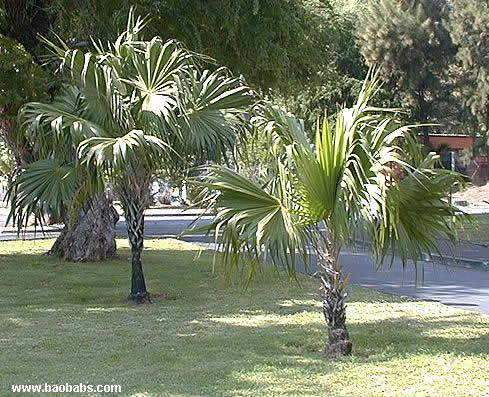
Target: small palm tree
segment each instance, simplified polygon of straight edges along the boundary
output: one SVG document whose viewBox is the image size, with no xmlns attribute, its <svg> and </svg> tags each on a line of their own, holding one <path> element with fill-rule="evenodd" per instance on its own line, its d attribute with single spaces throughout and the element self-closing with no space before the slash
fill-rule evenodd
<svg viewBox="0 0 489 397">
<path fill-rule="evenodd" d="M 216 206 L 218 212 L 212 224 L 204 229 L 218 233 L 224 260 L 229 269 L 238 266 L 250 266 L 250 275 L 254 274 L 259 263 L 270 261 L 287 268 L 292 276 L 301 257 L 307 261 L 311 250 L 317 259 L 318 269 L 317 275 L 321 282 L 323 313 L 329 328 L 329 341 L 326 353 L 332 356 L 349 355 L 353 348 L 346 325 L 345 301 L 348 280 L 339 261 L 340 250 L 353 240 L 359 232 L 368 233 L 375 255 L 380 264 L 389 250 L 397 253 L 405 264 L 410 259 L 416 261 L 425 252 L 437 251 L 436 238 L 444 235 L 453 239 L 450 221 L 456 210 L 443 199 L 453 184 L 459 182 L 459 176 L 448 171 L 434 168 L 438 157 L 432 153 L 425 157 L 421 153 L 409 127 L 401 124 L 397 119 L 397 112 L 369 107 L 368 102 L 378 89 L 378 78 L 374 75 L 370 82 L 366 81 L 355 106 L 338 111 L 334 127 L 326 118 L 318 125 L 314 145 L 308 141 L 301 122 L 291 115 L 274 106 L 264 106 L 261 117 L 255 119 L 268 137 L 273 161 L 269 167 L 270 173 L 263 183 L 256 183 L 227 168 L 219 166 L 211 166 L 201 183 L 209 190 L 204 200 Z"/>
<path fill-rule="evenodd" d="M 188 51 L 177 41 L 162 41 L 158 36 L 147 42 L 140 37 L 145 23 L 144 19 L 135 17 L 131 9 L 126 30 L 115 42 L 105 45 L 94 43 L 95 51 L 85 53 L 68 48 L 62 41 L 60 45 L 47 42 L 55 57 L 68 74 L 67 85 L 53 103 L 29 103 L 22 108 L 19 117 L 24 132 L 33 142 L 37 142 L 44 157 L 24 170 L 12 192 L 13 218 L 22 223 L 26 222 L 29 214 L 42 212 L 48 207 L 64 206 L 73 209 L 77 203 L 101 191 L 106 181 L 110 182 L 121 202 L 124 211 L 132 254 L 132 271 L 131 300 L 140 303 L 149 300 L 141 262 L 144 234 L 144 211 L 150 203 L 150 185 L 156 173 L 192 156 L 205 157 L 206 153 L 224 153 L 232 142 L 239 122 L 239 114 L 251 101 L 250 90 L 233 77 L 223 67 L 214 71 L 200 70 L 201 57 Z"/>
</svg>

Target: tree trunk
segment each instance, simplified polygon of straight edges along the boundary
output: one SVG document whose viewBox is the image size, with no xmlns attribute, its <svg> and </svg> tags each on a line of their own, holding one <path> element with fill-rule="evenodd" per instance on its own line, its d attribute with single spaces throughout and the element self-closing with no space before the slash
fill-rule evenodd
<svg viewBox="0 0 489 397">
<path fill-rule="evenodd" d="M 431 103 L 427 101 L 426 96 L 426 91 L 423 85 L 417 92 L 417 109 L 415 117 L 416 117 L 415 122 L 418 123 L 426 123 L 430 120 L 431 107 Z M 423 143 L 425 147 L 430 147 L 430 143 L 429 134 L 430 130 L 425 127 L 423 130 Z"/>
<path fill-rule="evenodd" d="M 146 288 L 145 280 L 142 267 L 141 257 L 143 249 L 144 235 L 144 207 L 136 205 L 129 207 L 128 211 L 125 211 L 128 233 L 132 256 L 132 266 L 131 289 L 130 299 L 136 303 L 143 303 L 150 302 L 150 296 Z"/>
<path fill-rule="evenodd" d="M 107 260 L 114 257 L 116 253 L 115 226 L 119 218 L 117 212 L 103 193 L 98 195 L 87 204 L 85 208 L 81 210 L 75 222 L 70 221 L 69 217 L 65 217 L 67 219 L 63 230 L 48 253 L 48 255 L 57 256 L 69 261 L 78 262 L 90 262 Z"/>
<path fill-rule="evenodd" d="M 339 357 L 349 355 L 352 353 L 352 344 L 346 325 L 346 304 L 345 306 L 346 293 L 337 291 L 338 290 L 334 290 L 325 291 L 323 295 L 323 313 L 327 323 L 329 335 L 328 346 L 325 351 L 328 356 L 333 357 Z"/>
<path fill-rule="evenodd" d="M 129 299 L 138 304 L 145 303 L 151 303 L 150 295 L 147 290 L 142 266 L 141 257 L 143 249 L 144 237 L 144 211 L 148 205 L 151 197 L 149 187 L 149 180 L 146 184 L 143 179 L 141 184 L 132 183 L 132 186 L 120 187 L 121 202 L 123 206 L 127 225 L 127 229 L 132 256 L 131 265 L 132 263 L 131 290 Z"/>
<path fill-rule="evenodd" d="M 321 282 L 321 286 L 323 313 L 328 326 L 329 340 L 324 353 L 331 357 L 338 357 L 351 355 L 352 351 L 352 343 L 346 325 L 346 307 L 345 302 L 347 294 L 345 289 L 350 279 L 343 276 L 342 268 L 338 262 L 340 247 L 334 241 L 328 240 L 318 249 L 318 262 Z"/>
</svg>

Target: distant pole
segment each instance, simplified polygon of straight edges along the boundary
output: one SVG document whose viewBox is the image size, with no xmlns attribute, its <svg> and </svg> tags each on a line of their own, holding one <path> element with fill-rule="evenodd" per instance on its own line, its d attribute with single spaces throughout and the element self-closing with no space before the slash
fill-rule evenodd
<svg viewBox="0 0 489 397">
<path fill-rule="evenodd" d="M 187 201 L 187 186 L 185 181 L 183 181 L 181 192 L 181 196 L 182 200 L 186 203 Z"/>
<path fill-rule="evenodd" d="M 455 153 L 456 152 L 452 151 L 450 153 L 450 167 L 452 171 L 455 171 Z M 450 188 L 449 203 L 451 207 L 452 205 L 452 194 L 453 186 L 451 186 Z M 452 223 L 455 223 L 455 217 L 452 217 Z"/>
</svg>

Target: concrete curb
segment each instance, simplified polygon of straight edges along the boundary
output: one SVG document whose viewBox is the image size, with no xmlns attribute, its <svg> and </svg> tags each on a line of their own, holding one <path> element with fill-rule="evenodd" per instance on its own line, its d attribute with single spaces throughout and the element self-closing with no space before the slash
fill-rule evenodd
<svg viewBox="0 0 489 397">
<path fill-rule="evenodd" d="M 443 256 L 436 254 L 423 254 L 423 261 L 442 265 L 453 266 L 477 270 L 484 271 L 489 271 L 489 257 L 487 261 L 464 258 L 459 258 L 447 256 Z M 29 235 L 23 236 L 17 236 L 15 231 L 6 235 L 5 232 L 0 233 L 0 242 L 4 241 L 4 242 L 20 240 L 40 240 L 51 239 L 57 237 L 56 235 L 45 235 L 39 230 L 36 235 L 28 231 Z M 193 235 L 181 236 L 168 234 L 166 235 L 145 235 L 145 238 L 158 239 L 172 238 L 184 241 L 198 243 L 202 239 L 206 237 L 205 235 Z M 365 241 L 356 239 L 354 247 L 366 248 L 370 248 L 371 244 Z M 58 228 L 51 228 L 43 230 L 47 233 L 58 233 L 62 230 Z M 212 241 L 204 242 L 205 244 L 214 242 L 212 237 L 206 236 Z M 118 238 L 127 237 L 123 235 L 119 235 Z"/>
<path fill-rule="evenodd" d="M 42 229 L 40 228 L 35 229 L 32 227 L 23 230 L 19 235 L 20 238 L 25 233 L 42 235 L 46 233 L 55 233 L 59 232 L 63 229 L 60 227 L 49 226 Z M 1 228 L 0 226 L 0 237 L 4 234 L 13 235 L 17 235 L 19 231 L 15 228 L 7 227 L 9 228 Z"/>
<path fill-rule="evenodd" d="M 442 256 L 437 254 L 432 254 L 430 259 L 430 255 L 424 254 L 425 256 L 424 260 L 435 263 L 439 264 L 443 264 L 451 266 L 455 266 L 459 267 L 472 269 L 485 271 L 489 271 L 489 260 L 483 261 L 465 258 L 447 257 Z"/>
<path fill-rule="evenodd" d="M 459 257 L 444 256 L 437 254 L 431 254 L 423 253 L 422 261 L 429 262 L 442 265 L 453 266 L 476 270 L 489 271 L 489 258 L 486 260 L 477 260 Z M 355 242 L 356 245 L 365 247 L 369 247 L 372 245 L 370 243 L 363 240 L 356 239 Z"/>
</svg>

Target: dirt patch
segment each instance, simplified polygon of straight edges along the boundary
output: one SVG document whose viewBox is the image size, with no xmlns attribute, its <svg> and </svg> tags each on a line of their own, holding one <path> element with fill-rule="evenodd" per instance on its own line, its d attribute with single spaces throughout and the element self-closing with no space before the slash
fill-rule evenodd
<svg viewBox="0 0 489 397">
<path fill-rule="evenodd" d="M 468 188 L 462 192 L 457 193 L 453 196 L 455 200 L 462 200 L 467 202 L 472 205 L 489 205 L 489 184 L 482 186 L 472 186 Z"/>
</svg>

